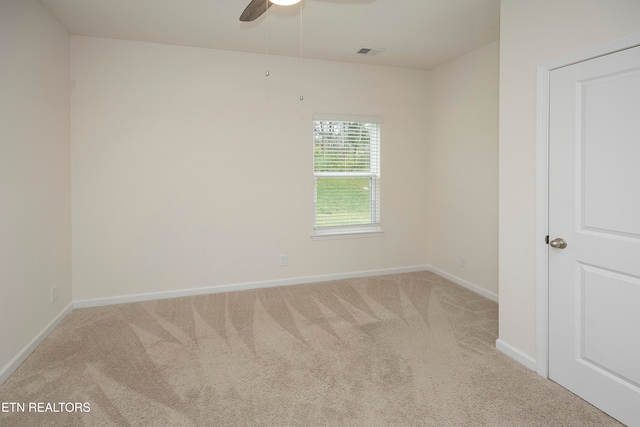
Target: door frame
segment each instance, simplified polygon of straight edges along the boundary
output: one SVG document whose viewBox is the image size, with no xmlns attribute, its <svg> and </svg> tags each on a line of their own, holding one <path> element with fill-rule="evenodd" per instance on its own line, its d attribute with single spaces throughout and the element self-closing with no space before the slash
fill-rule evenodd
<svg viewBox="0 0 640 427">
<path fill-rule="evenodd" d="M 545 240 L 549 229 L 549 205 L 548 201 L 549 189 L 549 147 L 550 75 L 553 70 L 620 51 L 640 46 L 640 33 L 622 39 L 601 45 L 543 63 L 538 66 L 537 73 L 537 114 L 536 147 L 536 237 L 535 249 L 536 289 L 536 372 L 547 379 L 549 375 L 549 332 L 549 247 Z"/>
</svg>

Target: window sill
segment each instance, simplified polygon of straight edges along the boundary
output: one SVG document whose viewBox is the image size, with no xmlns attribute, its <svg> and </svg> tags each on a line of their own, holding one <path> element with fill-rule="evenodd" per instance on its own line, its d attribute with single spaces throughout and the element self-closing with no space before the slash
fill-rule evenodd
<svg viewBox="0 0 640 427">
<path fill-rule="evenodd" d="M 330 240 L 339 239 L 362 238 L 381 237 L 384 231 L 379 227 L 365 227 L 356 228 L 350 227 L 352 228 L 338 228 L 314 230 L 311 236 L 312 240 Z"/>
</svg>

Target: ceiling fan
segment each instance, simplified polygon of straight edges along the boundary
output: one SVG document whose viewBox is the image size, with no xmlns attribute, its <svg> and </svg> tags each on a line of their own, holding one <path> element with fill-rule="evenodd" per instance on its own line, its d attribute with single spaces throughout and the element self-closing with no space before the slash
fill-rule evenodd
<svg viewBox="0 0 640 427">
<path fill-rule="evenodd" d="M 239 21 L 246 22 L 254 21 L 264 13 L 267 9 L 273 5 L 290 6 L 301 2 L 301 0 L 251 0 L 240 16 Z M 371 3 L 378 0 L 321 0 L 326 2 L 345 3 Z"/>
<path fill-rule="evenodd" d="M 245 22 L 253 21 L 263 14 L 266 10 L 274 4 L 286 6 L 296 4 L 301 0 L 252 0 L 245 9 L 238 20 Z"/>
</svg>

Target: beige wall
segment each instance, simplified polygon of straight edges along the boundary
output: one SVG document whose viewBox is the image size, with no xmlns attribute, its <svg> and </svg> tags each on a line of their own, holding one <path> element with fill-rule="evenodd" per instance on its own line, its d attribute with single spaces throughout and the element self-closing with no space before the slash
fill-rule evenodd
<svg viewBox="0 0 640 427">
<path fill-rule="evenodd" d="M 535 235 L 536 161 L 536 74 L 538 65 L 566 55 L 640 32 L 640 2 L 636 0 L 503 0 L 501 8 L 500 95 L 499 198 L 500 235 L 499 242 L 500 340 L 531 359 L 536 357 L 535 308 L 535 239 L 545 237 Z"/>
<path fill-rule="evenodd" d="M 80 300 L 189 289 L 221 285 L 424 265 L 426 250 L 426 200 L 424 196 L 426 144 L 424 126 L 426 71 L 304 60 L 304 102 L 299 101 L 299 62 L 293 58 L 271 57 L 270 77 L 264 77 L 266 58 L 261 55 L 72 36 L 72 76 L 76 85 L 72 96 L 73 268 L 74 300 Z M 382 238 L 312 241 L 313 184 L 312 171 L 312 113 L 382 115 Z M 288 267 L 279 267 L 280 254 L 288 254 Z"/>
<path fill-rule="evenodd" d="M 69 117 L 70 89 L 69 73 L 70 49 L 69 34 L 37 2 L 29 0 L 1 0 L 0 5 L 0 288 L 2 292 L 0 299 L 0 383 L 8 375 L 7 364 L 19 353 L 69 305 L 71 300 L 70 161 L 70 121 Z M 50 289 L 57 285 L 58 298 L 56 303 L 50 304 Z"/>
<path fill-rule="evenodd" d="M 498 94 L 499 72 L 499 43 L 495 42 L 429 71 L 428 110 L 428 127 L 427 131 L 428 151 L 425 163 L 428 172 L 427 191 L 429 206 L 428 225 L 428 263 L 432 266 L 486 291 L 496 298 L 498 293 L 498 219 L 497 215 L 498 203 Z M 465 258 L 465 268 L 461 264 L 461 257 Z"/>
</svg>

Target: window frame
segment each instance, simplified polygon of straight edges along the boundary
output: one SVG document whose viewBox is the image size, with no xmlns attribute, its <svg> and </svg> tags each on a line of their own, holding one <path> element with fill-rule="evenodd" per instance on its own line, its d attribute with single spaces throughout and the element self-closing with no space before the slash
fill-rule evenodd
<svg viewBox="0 0 640 427">
<path fill-rule="evenodd" d="M 380 219 L 381 213 L 380 195 L 381 169 L 380 165 L 381 157 L 381 136 L 383 119 L 379 116 L 349 115 L 323 114 L 314 114 L 312 123 L 315 130 L 316 122 L 348 122 L 364 124 L 373 124 L 377 126 L 377 152 L 371 154 L 376 156 L 377 167 L 375 171 L 363 172 L 315 172 L 315 152 L 312 156 L 312 167 L 314 183 L 313 198 L 313 231 L 311 236 L 313 240 L 321 240 L 355 238 L 374 237 L 382 236 L 383 232 Z M 364 224 L 329 226 L 316 226 L 317 208 L 317 177 L 348 177 L 370 177 L 377 187 L 375 190 L 371 185 L 370 192 L 370 206 L 371 210 L 375 209 L 375 214 L 371 214 L 378 221 Z"/>
</svg>

